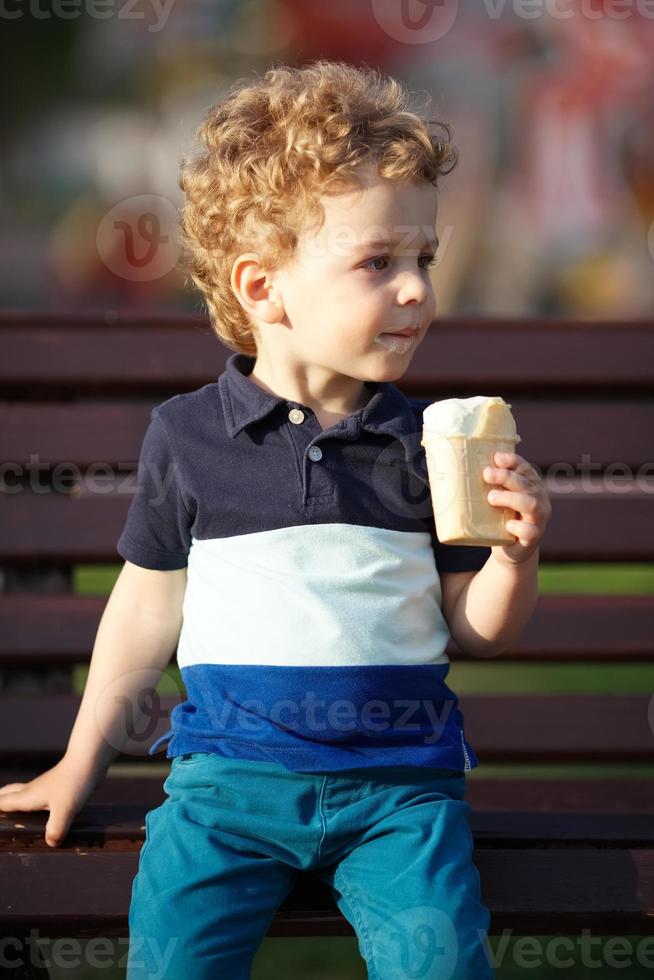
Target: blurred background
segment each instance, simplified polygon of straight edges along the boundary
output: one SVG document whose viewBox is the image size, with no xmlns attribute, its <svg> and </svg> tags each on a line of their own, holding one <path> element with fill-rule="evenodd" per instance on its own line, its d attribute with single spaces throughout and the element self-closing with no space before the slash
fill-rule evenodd
<svg viewBox="0 0 654 980">
<path fill-rule="evenodd" d="M 178 310 L 200 311 L 200 299 L 176 269 L 175 221 L 182 197 L 177 182 L 180 155 L 205 111 L 241 75 L 264 72 L 274 61 L 300 64 L 319 56 L 375 65 L 402 78 L 411 89 L 432 94 L 434 114 L 452 124 L 461 162 L 441 183 L 439 221 L 442 254 L 433 271 L 441 313 L 532 314 L 614 317 L 646 315 L 654 309 L 654 13 L 647 4 L 614 0 L 566 0 L 556 4 L 413 0 L 154 0 L 61 3 L 56 0 L 16 1 L 2 16 L 4 92 L 0 194 L 0 306 L 5 308 Z"/>
<path fill-rule="evenodd" d="M 439 314 L 542 315 L 616 319 L 649 316 L 654 310 L 654 16 L 651 5 L 612 0 L 506 3 L 495 0 L 141 0 L 13 1 L 2 6 L 2 153 L 0 157 L 0 306 L 1 310 L 184 312 L 205 313 L 199 295 L 184 283 L 177 268 L 176 219 L 183 200 L 177 183 L 180 158 L 205 112 L 238 78 L 264 72 L 275 63 L 303 64 L 320 56 L 376 66 L 402 79 L 410 89 L 433 96 L 433 114 L 452 125 L 460 163 L 441 183 L 438 225 L 440 257 L 433 270 Z M 449 681 L 458 693 L 522 691 L 559 692 L 641 691 L 652 684 L 652 670 L 636 664 L 607 664 L 590 672 L 582 665 L 455 664 Z M 351 980 L 367 975 L 354 938 L 265 940 L 255 961 L 254 979 Z M 548 563 L 539 572 L 539 592 L 653 594 L 654 566 L 616 563 L 610 573 L 592 566 Z M 120 565 L 90 565 L 76 567 L 75 593 L 108 596 Z M 566 771 L 569 778 L 623 772 L 624 768 L 588 766 Z M 54 967 L 51 977 L 91 977 L 101 971 Z M 509 954 L 497 977 L 524 976 Z M 598 976 L 577 958 L 565 976 Z M 486 764 L 472 779 L 502 774 L 501 768 Z M 87 668 L 78 668 L 75 689 L 83 692 Z M 112 980 L 125 975 L 119 966 L 101 972 Z M 172 692 L 177 681 L 174 664 L 169 670 Z"/>
</svg>

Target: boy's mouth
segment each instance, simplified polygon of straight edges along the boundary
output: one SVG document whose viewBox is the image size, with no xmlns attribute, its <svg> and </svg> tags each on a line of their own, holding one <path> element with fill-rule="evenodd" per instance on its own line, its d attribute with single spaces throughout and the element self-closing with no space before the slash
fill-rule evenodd
<svg viewBox="0 0 654 980">
<path fill-rule="evenodd" d="M 392 332 L 388 332 L 382 335 L 394 336 L 412 337 L 418 334 L 418 328 L 409 328 L 407 327 L 400 331 Z"/>
<path fill-rule="evenodd" d="M 381 346 L 395 353 L 402 354 L 407 352 L 414 347 L 416 338 L 418 331 L 413 331 L 409 334 L 391 333 L 382 333 L 376 338 L 376 342 Z"/>
</svg>

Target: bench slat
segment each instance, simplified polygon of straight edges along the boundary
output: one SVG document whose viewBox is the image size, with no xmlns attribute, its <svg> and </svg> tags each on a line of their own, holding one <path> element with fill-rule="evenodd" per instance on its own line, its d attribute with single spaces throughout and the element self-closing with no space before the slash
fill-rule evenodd
<svg viewBox="0 0 654 980">
<path fill-rule="evenodd" d="M 486 812 L 514 810 L 522 812 L 528 811 L 597 813 L 646 814 L 654 825 L 654 798 L 652 780 L 640 778 L 538 778 L 535 772 L 534 778 L 484 777 L 483 765 L 467 779 L 466 798 L 473 810 Z M 167 796 L 162 786 L 169 772 L 170 760 L 166 760 L 161 772 L 153 775 L 140 774 L 134 765 L 118 764 L 110 767 L 108 774 L 92 794 L 88 805 L 135 806 L 143 813 L 163 803 Z M 0 786 L 13 782 L 27 782 L 39 774 L 41 769 L 18 767 L 14 770 L 0 769 Z M 11 822 L 11 814 L 4 818 Z M 0 837 L 0 848 L 4 845 Z"/>
<path fill-rule="evenodd" d="M 86 467 L 99 461 L 105 464 L 135 467 L 151 410 L 160 399 L 134 401 L 78 401 L 73 403 L 8 401 L 0 402 L 0 458 L 26 466 L 35 454 L 42 465 L 67 462 Z M 643 464 L 649 461 L 650 479 L 654 471 L 650 460 L 651 434 L 654 429 L 654 402 L 650 400 L 586 400 L 558 398 L 554 401 L 550 397 L 547 401 L 512 397 L 511 404 L 522 440 L 518 447 L 520 453 L 544 470 L 554 464 L 568 464 L 581 467 L 585 459 L 595 469 L 617 463 L 630 468 L 634 478 Z"/>
<path fill-rule="evenodd" d="M 472 856 L 481 876 L 482 899 L 491 911 L 491 933 L 510 927 L 517 933 L 542 935 L 579 927 L 609 934 L 654 934 L 654 849 L 567 845 L 541 848 L 537 846 L 484 848 L 476 845 Z M 44 851 L 35 848 L 0 853 L 0 875 L 5 885 L 0 903 L 0 926 L 12 935 L 37 927 L 50 937 L 60 934 L 125 935 L 132 882 L 138 867 L 137 851 L 108 852 L 90 847 L 53 851 L 44 844 Z M 353 935 L 353 929 L 338 910 L 328 887 L 311 873 L 299 873 L 295 888 L 281 904 L 268 935 Z"/>
<path fill-rule="evenodd" d="M 0 510 L 0 561 L 67 562 L 122 561 L 114 547 L 123 528 L 133 490 L 132 478 L 117 493 L 80 495 L 57 493 L 40 494 L 26 491 L 7 495 Z M 642 489 L 632 493 L 589 493 L 582 497 L 564 493 L 552 496 L 553 512 L 539 552 L 543 561 L 654 561 L 654 495 Z"/>
<path fill-rule="evenodd" d="M 537 389 L 552 395 L 571 393 L 578 396 L 592 391 L 651 395 L 654 366 L 654 323 L 653 319 L 627 322 L 570 320 L 563 318 L 493 318 L 455 317 L 434 321 L 410 367 L 402 378 L 402 382 L 427 391 L 439 384 L 471 394 L 522 393 Z"/>
<path fill-rule="evenodd" d="M 646 814 L 650 827 L 649 834 L 651 838 L 654 824 L 654 795 L 652 779 L 616 779 L 608 777 L 600 779 L 575 777 L 566 779 L 538 778 L 535 772 L 533 779 L 473 776 L 467 780 L 466 798 L 474 811 L 505 811 L 509 808 L 522 811 L 600 813 Z"/>
<path fill-rule="evenodd" d="M 466 695 L 459 698 L 465 719 L 466 735 L 478 752 L 480 762 L 507 761 L 597 761 L 645 761 L 654 759 L 654 742 L 648 722 L 649 695 L 612 695 L 590 694 L 542 695 L 519 694 L 514 695 Z M 5 762 L 27 756 L 59 758 L 65 750 L 82 698 L 72 695 L 0 694 L 0 742 L 3 746 Z M 145 737 L 136 736 L 125 748 L 124 756 L 127 761 L 164 760 L 163 746 L 157 756 L 147 756 L 147 748 L 167 731 L 170 712 L 183 698 L 163 696 L 158 699 L 156 728 Z"/>
<path fill-rule="evenodd" d="M 513 647 L 501 656 L 500 660 L 537 661 L 649 661 L 654 660 L 654 595 L 588 595 L 574 596 L 540 595 L 532 618 Z M 11 593 L 0 596 L 0 667 L 40 665 L 58 666 L 89 662 L 99 622 L 107 601 L 106 597 L 53 594 Z M 471 660 L 450 640 L 446 649 L 453 660 Z"/>
<path fill-rule="evenodd" d="M 601 842 L 607 846 L 654 846 L 654 836 L 652 832 L 652 813 L 544 813 L 514 810 L 487 812 L 471 811 L 470 821 L 477 847 L 521 847 L 532 842 L 544 847 L 562 844 Z M 64 848 L 71 851 L 78 847 L 100 847 L 106 851 L 140 850 L 145 836 L 145 807 L 134 804 L 107 805 L 87 803 L 82 812 L 75 817 Z M 43 811 L 0 815 L 0 853 L 29 849 L 36 852 L 49 850 L 43 839 L 47 816 Z"/>
<path fill-rule="evenodd" d="M 404 387 L 429 391 L 441 385 L 454 392 L 495 394 L 537 387 L 561 392 L 567 388 L 573 392 L 605 389 L 650 392 L 654 381 L 654 322 L 650 319 L 622 321 L 584 321 L 560 318 L 507 318 L 453 317 L 434 320 L 417 356 L 402 379 Z M 38 314 L 20 311 L 0 313 L 0 328 L 4 355 L 0 369 L 0 382 L 6 390 L 24 391 L 27 384 L 34 390 L 61 389 L 74 384 L 76 391 L 113 390 L 143 392 L 150 389 L 173 392 L 190 389 L 213 379 L 221 372 L 230 352 L 212 333 L 208 318 L 181 315 L 143 317 L 128 313 L 104 314 Z"/>
</svg>

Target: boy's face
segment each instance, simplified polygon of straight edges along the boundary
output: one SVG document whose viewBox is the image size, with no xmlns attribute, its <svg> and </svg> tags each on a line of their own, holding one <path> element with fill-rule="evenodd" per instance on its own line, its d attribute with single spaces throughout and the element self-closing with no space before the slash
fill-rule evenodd
<svg viewBox="0 0 654 980">
<path fill-rule="evenodd" d="M 380 177 L 370 165 L 360 171 L 367 181 L 364 189 L 321 198 L 325 208 L 325 221 L 320 231 L 310 228 L 304 230 L 291 263 L 267 276 L 285 316 L 279 321 L 259 324 L 258 349 L 268 361 L 281 357 L 300 371 L 311 366 L 321 371 L 374 382 L 401 378 L 435 315 L 436 302 L 428 267 L 436 249 L 437 190 L 429 183 L 396 182 Z M 418 330 L 414 337 L 394 337 L 387 334 L 411 328 Z M 374 244 L 381 239 L 390 239 L 390 244 Z"/>
</svg>

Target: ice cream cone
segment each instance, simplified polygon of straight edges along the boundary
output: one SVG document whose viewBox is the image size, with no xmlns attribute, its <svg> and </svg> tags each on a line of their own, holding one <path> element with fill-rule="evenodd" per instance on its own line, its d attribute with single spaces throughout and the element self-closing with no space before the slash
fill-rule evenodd
<svg viewBox="0 0 654 980">
<path fill-rule="evenodd" d="M 506 522 L 516 517 L 513 510 L 492 505 L 486 498 L 491 487 L 483 478 L 484 466 L 496 466 L 494 456 L 497 451 L 513 453 L 520 439 L 515 430 L 515 424 L 508 405 L 502 399 L 478 397 L 469 399 L 451 399 L 431 405 L 430 409 L 443 405 L 443 412 L 431 412 L 429 428 L 425 423 L 421 442 L 425 451 L 437 535 L 440 543 L 479 546 L 488 546 L 513 543 L 516 536 L 506 529 Z M 461 430 L 467 430 L 473 434 L 466 434 Z"/>
</svg>

